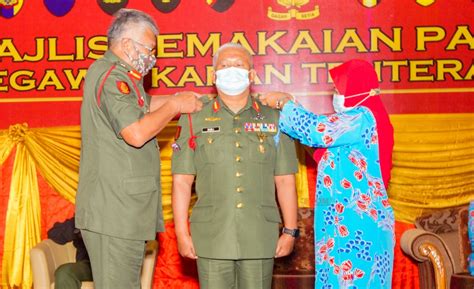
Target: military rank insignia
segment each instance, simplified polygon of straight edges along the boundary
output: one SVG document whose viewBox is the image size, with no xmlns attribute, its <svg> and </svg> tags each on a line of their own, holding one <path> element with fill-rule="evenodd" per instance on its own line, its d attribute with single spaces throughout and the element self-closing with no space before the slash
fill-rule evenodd
<svg viewBox="0 0 474 289">
<path fill-rule="evenodd" d="M 124 94 L 128 94 L 130 93 L 130 89 L 128 85 L 125 81 L 116 81 L 116 84 L 119 91 Z"/>
</svg>

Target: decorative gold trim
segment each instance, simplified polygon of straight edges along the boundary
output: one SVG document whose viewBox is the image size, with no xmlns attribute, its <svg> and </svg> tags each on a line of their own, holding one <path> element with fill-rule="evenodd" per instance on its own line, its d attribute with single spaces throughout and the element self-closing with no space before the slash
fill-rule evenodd
<svg viewBox="0 0 474 289">
<path fill-rule="evenodd" d="M 446 274 L 446 270 L 444 265 L 442 259 L 441 255 L 438 249 L 431 243 L 428 242 L 421 245 L 418 250 L 421 255 L 426 257 L 430 260 L 433 265 L 435 278 L 435 285 L 436 289 L 447 289 Z"/>
</svg>

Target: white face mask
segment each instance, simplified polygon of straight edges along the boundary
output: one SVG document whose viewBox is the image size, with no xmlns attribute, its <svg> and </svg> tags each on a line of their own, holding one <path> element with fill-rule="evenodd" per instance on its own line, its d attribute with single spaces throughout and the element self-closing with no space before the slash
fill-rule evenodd
<svg viewBox="0 0 474 289">
<path fill-rule="evenodd" d="M 381 93 L 379 89 L 371 89 L 370 91 L 352 95 L 348 96 L 345 96 L 341 94 L 335 93 L 333 95 L 333 107 L 335 112 L 340 113 L 345 112 L 354 108 L 358 106 L 370 97 Z M 367 96 L 352 107 L 346 107 L 345 104 L 345 99 L 347 98 L 351 98 L 359 96 L 366 94 L 367 94 Z"/>
<path fill-rule="evenodd" d="M 242 68 L 232 67 L 221 69 L 216 71 L 216 85 L 217 89 L 221 91 L 227 95 L 233 96 L 238 95 L 244 91 L 248 88 L 250 84 L 249 77 L 249 71 Z"/>
</svg>

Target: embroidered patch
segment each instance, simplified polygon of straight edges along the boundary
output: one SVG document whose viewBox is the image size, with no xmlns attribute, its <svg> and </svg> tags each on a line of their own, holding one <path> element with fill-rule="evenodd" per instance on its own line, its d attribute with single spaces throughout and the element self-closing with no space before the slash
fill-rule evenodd
<svg viewBox="0 0 474 289">
<path fill-rule="evenodd" d="M 116 84 L 119 91 L 124 94 L 128 94 L 130 93 L 130 89 L 127 83 L 123 81 L 116 81 Z"/>
<path fill-rule="evenodd" d="M 244 123 L 244 128 L 246 132 L 277 132 L 277 127 L 275 123 L 253 123 L 248 122 Z"/>
<path fill-rule="evenodd" d="M 209 122 L 218 121 L 222 119 L 223 118 L 217 117 L 208 117 L 204 119 L 206 120 L 204 121 L 211 121 Z"/>
<path fill-rule="evenodd" d="M 202 133 L 211 133 L 220 132 L 220 127 L 218 126 L 214 127 L 208 127 L 202 128 Z"/>
</svg>

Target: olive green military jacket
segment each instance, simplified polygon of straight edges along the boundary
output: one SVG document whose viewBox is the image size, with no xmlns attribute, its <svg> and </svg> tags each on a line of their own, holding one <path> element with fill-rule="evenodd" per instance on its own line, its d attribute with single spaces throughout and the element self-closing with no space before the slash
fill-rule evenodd
<svg viewBox="0 0 474 289">
<path fill-rule="evenodd" d="M 105 55 L 90 66 L 85 79 L 83 102 L 81 108 L 81 153 L 78 191 L 76 197 L 76 224 L 78 228 L 121 238 L 140 240 L 155 239 L 156 232 L 164 230 L 161 201 L 159 148 L 156 139 L 152 139 L 140 148 L 131 147 L 121 138 L 120 131 L 144 116 L 149 109 L 150 96 L 145 93 L 141 76 L 129 66 L 123 63 L 109 50 Z"/>
<path fill-rule="evenodd" d="M 288 136 L 279 133 L 278 126 L 279 112 L 264 106 L 250 97 L 245 107 L 235 115 L 218 97 L 204 105 L 202 111 L 189 115 L 182 115 L 179 121 L 181 132 L 176 144 L 180 147 L 172 155 L 172 174 L 191 174 L 196 176 L 196 191 L 198 198 L 190 218 L 193 243 L 198 256 L 217 259 L 241 259 L 272 258 L 275 253 L 281 219 L 276 202 L 274 176 L 293 174 L 297 171 L 297 162 L 294 143 Z M 192 135 L 189 127 L 192 126 Z"/>
</svg>

